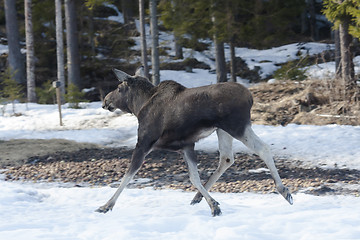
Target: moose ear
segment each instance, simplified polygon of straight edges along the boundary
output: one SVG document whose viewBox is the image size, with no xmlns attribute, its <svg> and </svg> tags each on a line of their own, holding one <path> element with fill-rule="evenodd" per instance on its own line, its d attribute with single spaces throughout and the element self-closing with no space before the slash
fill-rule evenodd
<svg viewBox="0 0 360 240">
<path fill-rule="evenodd" d="M 119 81 L 122 82 L 127 81 L 130 77 L 131 79 L 131 76 L 124 72 L 120 70 L 114 68 L 112 69 L 116 76 Z"/>
<path fill-rule="evenodd" d="M 145 77 L 144 66 L 139 66 L 141 67 L 138 67 L 135 73 L 135 76 L 138 76 Z"/>
</svg>

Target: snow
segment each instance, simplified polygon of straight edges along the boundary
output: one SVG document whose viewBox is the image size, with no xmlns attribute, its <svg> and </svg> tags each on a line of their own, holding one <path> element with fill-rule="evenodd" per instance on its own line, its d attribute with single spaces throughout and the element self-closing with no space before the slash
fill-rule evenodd
<svg viewBox="0 0 360 240">
<path fill-rule="evenodd" d="M 9 46 L 0 44 L 0 55 L 5 54 L 9 53 L 8 52 L 8 47 Z"/>
<path fill-rule="evenodd" d="M 108 18 L 97 18 L 95 19 L 99 19 L 113 21 L 124 24 L 124 19 L 123 15 L 118 9 L 115 5 L 107 3 L 103 3 L 103 5 L 114 10 L 115 11 L 117 15 L 106 17 Z"/>
<path fill-rule="evenodd" d="M 213 218 L 205 201 L 192 207 L 189 203 L 195 193 L 170 190 L 126 189 L 120 197 L 113 211 L 104 215 L 93 211 L 113 194 L 114 190 L 108 187 L 96 188 L 68 188 L 49 185 L 31 184 L 22 184 L 11 182 L 3 182 L 0 186 L 0 210 L 3 219 L 0 223 L 0 233 L 1 239 L 98 239 L 155 239 L 159 240 L 164 239 L 261 239 L 358 239 L 360 234 L 359 223 L 359 213 L 353 209 L 360 209 L 359 198 L 348 196 L 322 197 L 302 194 L 295 195 L 295 203 L 292 207 L 278 195 L 273 194 L 263 195 L 249 193 L 235 194 L 212 193 L 213 197 L 221 203 L 223 216 Z"/>
<path fill-rule="evenodd" d="M 216 75 L 214 74 L 209 74 L 208 70 L 200 69 L 193 69 L 193 73 L 191 73 L 183 71 L 165 70 L 161 70 L 160 74 L 161 80 L 161 81 L 166 80 L 173 80 L 178 82 L 185 86 L 190 88 L 203 86 L 204 85 L 209 85 L 214 84 L 217 82 Z"/>
<path fill-rule="evenodd" d="M 266 78 L 279 68 L 278 64 L 285 63 L 292 60 L 298 59 L 307 55 L 314 55 L 334 48 L 334 44 L 312 43 L 293 43 L 295 44 L 290 44 L 279 47 L 275 47 L 270 49 L 262 50 L 243 48 L 236 48 L 235 54 L 245 60 L 245 61 L 250 69 L 254 69 L 256 66 L 260 67 L 260 75 L 262 78 Z M 230 55 L 229 51 L 226 51 L 228 59 Z"/>
<path fill-rule="evenodd" d="M 307 67 L 306 75 L 312 78 L 319 79 L 323 79 L 327 80 L 329 79 L 333 79 L 333 78 L 335 74 L 335 62 L 327 62 L 329 63 L 324 63 Z M 360 72 L 360 56 L 356 56 L 353 60 L 354 64 L 354 68 L 355 74 L 359 74 Z"/>
</svg>

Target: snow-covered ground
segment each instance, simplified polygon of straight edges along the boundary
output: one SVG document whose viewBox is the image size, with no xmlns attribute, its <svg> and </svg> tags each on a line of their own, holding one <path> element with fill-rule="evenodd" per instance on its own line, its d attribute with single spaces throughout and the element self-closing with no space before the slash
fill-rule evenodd
<svg viewBox="0 0 360 240">
<path fill-rule="evenodd" d="M 329 63 L 324 63 L 316 65 L 309 66 L 307 69 L 306 74 L 310 77 L 317 79 L 321 79 L 326 80 L 332 79 L 335 74 L 335 62 L 327 62 Z M 356 56 L 353 60 L 354 64 L 354 69 L 356 74 L 359 74 L 360 72 L 360 56 Z"/>
<path fill-rule="evenodd" d="M 228 194 L 212 193 L 213 197 L 221 203 L 223 215 L 216 217 L 211 217 L 209 208 L 205 201 L 192 207 L 189 203 L 195 193 L 168 190 L 134 189 L 126 189 L 120 197 L 113 211 L 104 215 L 93 211 L 112 195 L 115 190 L 108 187 L 98 188 L 66 188 L 53 185 L 27 184 L 22 184 L 10 182 L 0 182 L 0 210 L 1 214 L 0 229 L 0 239 L 9 240 L 56 239 L 73 240 L 77 239 L 92 240 L 101 240 L 126 239 L 137 240 L 152 239 L 156 240 L 191 239 L 237 240 L 242 239 L 269 239 L 274 240 L 289 239 L 318 240 L 359 239 L 360 233 L 359 222 L 359 215 L 360 203 L 359 198 L 348 196 L 322 197 L 300 194 L 294 196 L 295 204 L 291 206 L 277 194 L 260 195 L 248 193 L 236 194 Z"/>
</svg>

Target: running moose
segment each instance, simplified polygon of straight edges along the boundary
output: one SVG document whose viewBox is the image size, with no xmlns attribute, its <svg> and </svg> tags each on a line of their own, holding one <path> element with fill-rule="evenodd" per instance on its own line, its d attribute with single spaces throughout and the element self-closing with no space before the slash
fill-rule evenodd
<svg viewBox="0 0 360 240">
<path fill-rule="evenodd" d="M 204 197 L 210 207 L 213 217 L 221 214 L 219 203 L 212 198 L 208 191 L 220 177 L 234 162 L 234 157 L 232 149 L 232 142 L 234 138 L 242 142 L 265 162 L 271 173 L 278 191 L 289 203 L 293 205 L 293 200 L 289 190 L 283 184 L 278 173 L 271 153 L 268 146 L 254 133 L 251 127 L 250 112 L 253 102 L 251 94 L 248 89 L 237 83 L 229 82 L 194 88 L 187 88 L 174 81 L 163 81 L 158 86 L 154 86 L 144 77 L 140 68 L 133 77 L 118 69 L 112 69 L 120 83 L 117 88 L 106 96 L 103 102 L 103 108 L 113 112 L 117 109 L 136 115 L 138 122 L 138 140 L 132 155 L 131 162 L 124 176 L 118 189 L 108 202 L 95 211 L 105 213 L 112 209 L 118 197 L 140 168 L 147 154 L 155 149 L 164 149 L 182 152 L 188 166 L 191 183 L 197 188 L 198 192 L 193 199 L 191 204 L 199 203 Z M 220 155 L 219 166 L 203 187 L 201 183 L 197 168 L 197 157 L 194 148 L 195 142 L 210 135 L 216 130 Z"/>
</svg>

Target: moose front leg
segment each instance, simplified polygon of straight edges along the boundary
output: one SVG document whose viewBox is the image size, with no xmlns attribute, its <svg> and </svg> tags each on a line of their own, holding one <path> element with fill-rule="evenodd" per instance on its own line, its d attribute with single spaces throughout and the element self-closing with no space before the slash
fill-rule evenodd
<svg viewBox="0 0 360 240">
<path fill-rule="evenodd" d="M 144 151 L 143 147 L 138 147 L 138 144 L 133 153 L 130 164 L 127 171 L 121 181 L 120 185 L 115 193 L 109 200 L 106 204 L 100 207 L 96 210 L 96 212 L 105 213 L 112 209 L 115 205 L 116 201 L 121 193 L 128 184 L 139 170 L 143 162 L 146 155 L 147 155 L 148 151 Z"/>
</svg>

